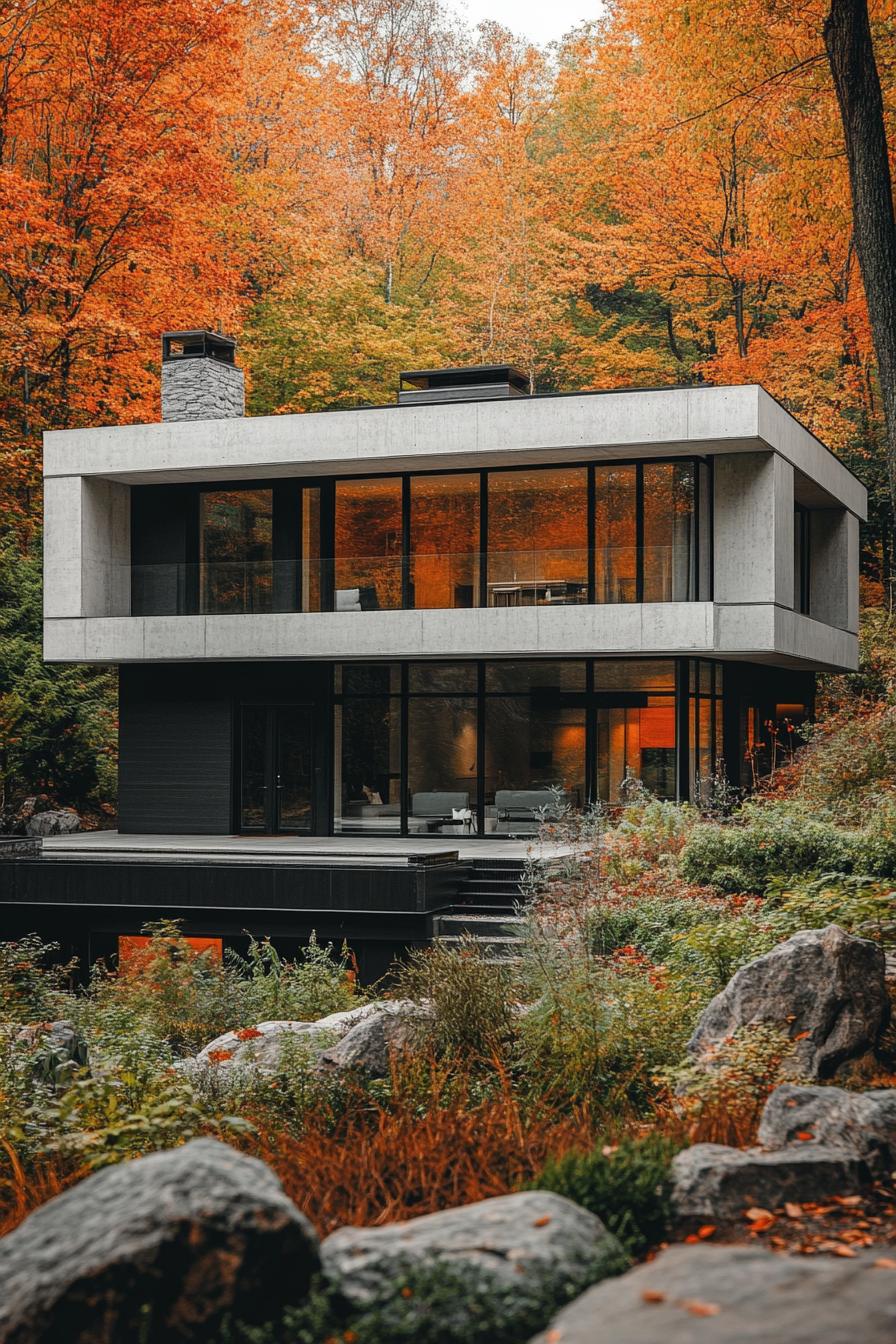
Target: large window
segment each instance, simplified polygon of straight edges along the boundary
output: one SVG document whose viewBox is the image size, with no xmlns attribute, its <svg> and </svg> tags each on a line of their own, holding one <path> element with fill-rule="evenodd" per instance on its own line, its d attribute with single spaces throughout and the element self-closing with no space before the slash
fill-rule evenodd
<svg viewBox="0 0 896 1344">
<path fill-rule="evenodd" d="M 486 664 L 485 681 L 485 830 L 505 834 L 535 834 L 543 823 L 571 808 L 578 810 L 585 804 L 586 715 L 585 711 L 586 663 L 577 661 L 561 662 L 514 662 Z"/>
<path fill-rule="evenodd" d="M 271 489 L 203 490 L 199 496 L 199 584 L 200 610 L 208 613 L 270 612 L 273 608 L 273 494 Z"/>
<path fill-rule="evenodd" d="M 479 605 L 480 559 L 480 473 L 453 473 L 412 477 L 410 481 L 410 580 L 409 605 L 418 608 L 469 608 Z"/>
<path fill-rule="evenodd" d="M 677 794 L 676 676 L 674 660 L 600 660 L 593 666 L 596 710 L 596 790 L 599 801 L 612 805 L 629 800 L 641 786 L 660 798 L 675 798 Z"/>
<path fill-rule="evenodd" d="M 337 670 L 334 724 L 334 829 L 336 833 L 397 834 L 401 831 L 401 672 L 399 665 L 355 664 Z"/>
<path fill-rule="evenodd" d="M 587 468 L 563 468 L 489 473 L 488 483 L 488 602 L 489 606 L 551 605 L 587 602 L 588 580 Z"/>
<path fill-rule="evenodd" d="M 646 463 L 643 468 L 643 602 L 685 601 L 696 596 L 695 496 L 694 465 L 690 462 Z"/>
<path fill-rule="evenodd" d="M 337 670 L 335 733 L 335 823 L 337 832 L 427 835 L 535 835 L 544 823 L 597 801 L 613 807 L 631 800 L 642 788 L 659 798 L 706 795 L 723 770 L 722 667 L 696 659 L 586 659 L 348 665 Z"/>
<path fill-rule="evenodd" d="M 478 665 L 474 662 L 444 664 L 409 664 L 408 669 L 408 699 L 407 708 L 408 738 L 407 759 L 408 829 L 410 833 L 470 834 L 475 830 L 478 814 L 479 767 L 478 756 Z"/>
<path fill-rule="evenodd" d="M 335 487 L 335 510 L 334 521 L 335 551 L 334 606 L 337 611 L 393 609 L 403 606 L 402 526 L 402 482 L 398 477 L 337 480 Z"/>
<path fill-rule="evenodd" d="M 711 470 L 704 461 L 685 460 L 482 470 L 229 485 L 225 487 L 179 486 L 160 498 L 155 487 L 135 487 L 132 514 L 132 601 L 135 613 L 363 611 L 686 601 L 711 599 Z M 807 529 L 800 513 L 796 519 L 798 604 L 808 596 Z"/>
<path fill-rule="evenodd" d="M 638 511 L 637 468 L 633 465 L 599 467 L 595 471 L 595 602 L 600 603 L 624 603 L 638 601 Z"/>
</svg>

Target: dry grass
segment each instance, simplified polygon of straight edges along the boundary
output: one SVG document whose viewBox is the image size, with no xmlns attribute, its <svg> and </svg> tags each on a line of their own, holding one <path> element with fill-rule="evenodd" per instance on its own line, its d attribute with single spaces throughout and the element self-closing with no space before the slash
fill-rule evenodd
<svg viewBox="0 0 896 1344">
<path fill-rule="evenodd" d="M 87 1172 L 72 1169 L 58 1160 L 45 1158 L 26 1173 L 14 1149 L 5 1139 L 0 1139 L 0 1148 L 4 1156 L 0 1173 L 0 1237 L 13 1230 L 34 1210 L 79 1180 Z"/>
<path fill-rule="evenodd" d="M 506 1079 L 501 1079 L 495 1096 L 476 1101 L 468 1083 L 436 1078 L 432 1096 L 422 1106 L 404 1098 L 397 1076 L 389 1105 L 359 1099 L 334 1123 L 324 1116 L 299 1137 L 280 1132 L 263 1135 L 252 1149 L 275 1169 L 289 1195 L 323 1235 L 342 1225 L 379 1225 L 511 1192 L 539 1172 L 546 1158 L 589 1147 L 595 1140 L 595 1120 L 584 1106 L 571 1113 L 543 1103 L 528 1111 L 513 1094 Z"/>
</svg>

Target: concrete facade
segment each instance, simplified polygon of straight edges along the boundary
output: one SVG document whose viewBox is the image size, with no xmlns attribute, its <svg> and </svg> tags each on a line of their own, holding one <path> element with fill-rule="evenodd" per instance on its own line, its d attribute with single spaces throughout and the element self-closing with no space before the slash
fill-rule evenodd
<svg viewBox="0 0 896 1344">
<path fill-rule="evenodd" d="M 758 386 L 538 397 L 273 417 L 192 420 L 116 428 L 51 432 L 45 435 L 45 657 L 59 662 L 415 658 L 673 654 L 752 660 L 813 670 L 857 666 L 859 522 L 866 514 L 866 489 L 827 449 Z M 713 601 L 529 608 L 138 617 L 130 615 L 130 487 L 141 484 L 359 474 L 392 471 L 686 456 L 711 457 L 714 468 Z M 794 611 L 794 501 L 800 493 L 811 506 L 811 595 L 809 616 Z M 162 366 L 178 374 L 209 360 Z M 242 376 L 233 366 L 218 364 L 214 372 Z"/>
</svg>

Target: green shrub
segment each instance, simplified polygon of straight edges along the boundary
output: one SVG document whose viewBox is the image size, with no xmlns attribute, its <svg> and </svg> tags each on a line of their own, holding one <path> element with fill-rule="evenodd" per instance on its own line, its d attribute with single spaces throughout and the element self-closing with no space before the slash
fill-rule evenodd
<svg viewBox="0 0 896 1344">
<path fill-rule="evenodd" d="M 609 1230 L 613 1232 L 629 1255 L 638 1258 L 665 1239 L 672 1221 L 671 1161 L 682 1144 L 661 1135 L 651 1135 L 641 1139 L 625 1139 L 616 1146 L 601 1145 L 586 1153 L 573 1153 L 548 1161 L 540 1174 L 528 1187 L 546 1190 L 565 1196 L 598 1216 Z"/>
<path fill-rule="evenodd" d="M 53 942 L 46 943 L 36 934 L 28 934 L 15 941 L 0 942 L 0 1022 L 27 1024 L 51 1020 L 64 1015 L 68 1002 L 65 987 L 77 964 L 75 960 L 63 965 L 53 963 L 60 944 Z"/>
<path fill-rule="evenodd" d="M 573 956 L 555 960 L 542 982 L 540 995 L 519 1023 L 518 1056 L 522 1075 L 533 1092 L 576 1101 L 593 1100 L 609 1113 L 644 1108 L 655 1095 L 654 1078 L 657 1071 L 679 1059 L 695 1019 L 707 996 L 698 986 L 671 981 L 666 984 L 643 967 L 609 966 L 593 958 Z"/>
<path fill-rule="evenodd" d="M 346 948 L 337 956 L 330 945 L 320 946 L 313 933 L 294 961 L 283 959 L 269 940 L 250 939 L 247 955 L 243 957 L 230 949 L 226 955 L 227 966 L 237 979 L 234 997 L 239 1013 L 239 1026 L 274 1020 L 310 1021 L 357 1006 L 365 1000 L 357 994 Z"/>
<path fill-rule="evenodd" d="M 861 868 L 864 844 L 862 833 L 843 831 L 829 822 L 811 817 L 799 807 L 790 803 L 756 803 L 746 804 L 731 824 L 700 824 L 691 833 L 682 851 L 680 863 L 681 873 L 687 881 L 725 891 L 763 892 L 774 876 L 831 872 L 848 873 Z"/>
<path fill-rule="evenodd" d="M 428 1002 L 431 1012 L 419 1020 L 420 1037 L 431 1043 L 437 1053 L 487 1056 L 499 1051 L 514 1032 L 512 980 L 513 972 L 507 963 L 488 956 L 479 941 L 465 936 L 457 948 L 438 943 L 430 948 L 411 951 L 403 964 L 396 968 L 394 991 L 397 997 Z"/>
<path fill-rule="evenodd" d="M 859 875 L 843 876 L 834 875 L 797 884 L 789 883 L 782 879 L 772 883 L 767 896 L 769 925 L 779 942 L 801 929 L 822 928 L 833 922 L 847 931 L 890 945 L 896 944 L 896 895 L 892 884 Z"/>
<path fill-rule="evenodd" d="M 677 976 L 697 977 L 714 994 L 723 988 L 742 966 L 771 950 L 782 937 L 772 922 L 754 912 L 736 916 L 726 915 L 695 925 L 672 936 L 667 963 Z"/>
<path fill-rule="evenodd" d="M 702 924 L 720 913 L 717 901 L 689 897 L 673 898 L 635 896 L 623 902 L 596 905 L 588 915 L 589 945 L 596 956 L 609 956 L 620 947 L 633 946 L 658 964 L 667 963 L 674 950 L 675 942 L 681 931 Z"/>
</svg>

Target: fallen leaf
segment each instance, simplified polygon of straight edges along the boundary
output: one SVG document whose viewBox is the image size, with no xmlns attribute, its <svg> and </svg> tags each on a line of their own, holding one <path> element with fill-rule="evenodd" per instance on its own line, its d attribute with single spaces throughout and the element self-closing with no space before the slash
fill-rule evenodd
<svg viewBox="0 0 896 1344">
<path fill-rule="evenodd" d="M 532 1226 L 538 1228 L 546 1226 L 551 1222 L 551 1215 L 545 1215 L 533 1221 Z"/>
<path fill-rule="evenodd" d="M 687 1309 L 690 1314 L 700 1317 L 709 1317 L 719 1314 L 720 1308 L 719 1304 L 705 1302 L 698 1300 L 686 1300 L 681 1304 Z"/>
<path fill-rule="evenodd" d="M 751 1222 L 773 1217 L 769 1210 L 759 1207 L 754 1206 L 745 1210 L 744 1215 L 745 1219 Z"/>
<path fill-rule="evenodd" d="M 798 1131 L 794 1134 L 796 1139 L 803 1142 L 814 1140 L 815 1137 L 813 1133 L 809 1131 Z"/>
<path fill-rule="evenodd" d="M 710 1238 L 716 1233 L 716 1225 L 703 1225 L 698 1230 L 696 1234 L 699 1240 L 705 1240 Z"/>
<path fill-rule="evenodd" d="M 655 1290 L 648 1290 L 642 1292 L 642 1299 L 645 1303 L 654 1304 L 665 1302 L 666 1298 L 665 1293 Z"/>
<path fill-rule="evenodd" d="M 767 1214 L 763 1217 L 757 1218 L 751 1221 L 750 1231 L 755 1234 L 762 1233 L 775 1224 L 776 1220 L 773 1214 Z"/>
<path fill-rule="evenodd" d="M 850 1246 L 842 1244 L 839 1244 L 832 1248 L 832 1254 L 833 1254 L 843 1257 L 856 1257 L 856 1251 Z"/>
<path fill-rule="evenodd" d="M 803 1214 L 803 1210 L 801 1205 L 793 1202 L 787 1202 L 784 1206 L 785 1212 L 788 1218 L 794 1219 L 801 1218 Z"/>
<path fill-rule="evenodd" d="M 880 1257 L 873 1262 L 875 1268 L 876 1267 L 886 1269 L 896 1270 L 896 1259 L 889 1257 Z"/>
<path fill-rule="evenodd" d="M 794 1041 L 800 1041 L 809 1038 L 811 1034 L 811 1030 L 805 1030 L 790 1038 Z M 796 1105 L 795 1101 L 790 1101 L 788 1105 Z"/>
<path fill-rule="evenodd" d="M 546 1339 L 546 1344 L 560 1344 L 562 1337 L 562 1330 L 555 1328 L 547 1332 Z"/>
<path fill-rule="evenodd" d="M 836 1203 L 844 1207 L 854 1207 L 862 1204 L 862 1197 L 858 1195 L 833 1197 Z"/>
</svg>

